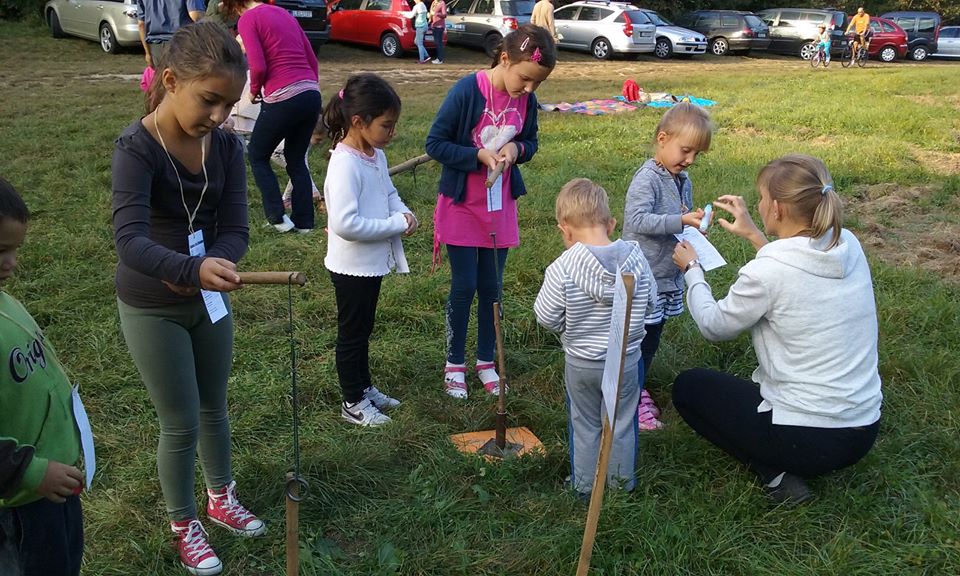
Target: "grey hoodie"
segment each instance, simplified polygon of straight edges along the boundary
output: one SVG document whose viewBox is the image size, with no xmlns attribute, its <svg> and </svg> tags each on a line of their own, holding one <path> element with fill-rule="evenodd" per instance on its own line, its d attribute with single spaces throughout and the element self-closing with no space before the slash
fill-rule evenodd
<svg viewBox="0 0 960 576">
<path fill-rule="evenodd" d="M 681 215 L 685 206 L 688 210 L 693 206 L 692 185 L 685 170 L 675 178 L 669 171 L 658 165 L 654 159 L 648 159 L 636 172 L 627 190 L 623 228 L 623 239 L 637 241 L 643 251 L 656 279 L 658 291 L 662 293 L 683 291 L 684 286 L 682 274 L 671 259 L 677 241 L 673 235 L 682 232 Z"/>
<path fill-rule="evenodd" d="M 586 246 L 578 242 L 560 255 L 546 270 L 543 284 L 534 305 L 538 322 L 549 330 L 560 333 L 564 350 L 570 356 L 590 361 L 603 360 L 606 356 L 617 268 L 634 273 L 635 281 L 627 350 L 628 356 L 637 351 L 645 333 L 644 318 L 648 311 L 652 311 L 657 295 L 656 287 L 647 262 L 637 243 L 618 240 L 605 247 Z"/>
<path fill-rule="evenodd" d="M 686 273 L 688 305 L 691 315 L 706 338 L 715 341 L 732 339 L 745 330 L 750 331 L 759 365 L 751 378 L 759 384 L 763 401 L 758 407 L 758 412 L 772 411 L 773 424 L 831 428 L 841 428 L 870 425 L 879 419 L 882 396 L 878 365 L 878 324 L 870 271 L 860 244 L 852 233 L 843 229 L 839 245 L 826 251 L 827 240 L 796 237 L 771 242 L 760 249 L 754 259 L 743 266 L 725 298 L 715 301 L 699 267 L 695 267 Z"/>
</svg>

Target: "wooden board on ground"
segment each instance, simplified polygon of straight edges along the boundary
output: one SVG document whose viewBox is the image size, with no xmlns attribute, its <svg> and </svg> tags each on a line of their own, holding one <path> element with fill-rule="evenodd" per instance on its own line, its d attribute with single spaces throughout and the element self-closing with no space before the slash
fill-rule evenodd
<svg viewBox="0 0 960 576">
<path fill-rule="evenodd" d="M 542 443 L 527 427 L 506 428 L 506 442 L 521 446 L 517 450 L 516 455 L 520 456 L 536 452 L 545 453 Z M 477 453 L 483 445 L 495 437 L 495 430 L 491 430 L 463 433 L 450 436 L 451 440 L 459 451 L 466 453 Z M 492 456 L 487 458 L 493 460 Z"/>
</svg>

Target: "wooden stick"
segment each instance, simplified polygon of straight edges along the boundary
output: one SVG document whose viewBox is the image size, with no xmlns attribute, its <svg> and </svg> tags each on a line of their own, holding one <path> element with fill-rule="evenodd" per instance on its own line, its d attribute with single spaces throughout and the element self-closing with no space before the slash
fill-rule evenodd
<svg viewBox="0 0 960 576">
<path fill-rule="evenodd" d="M 486 188 L 491 188 L 499 177 L 500 177 L 503 171 L 505 166 L 505 162 L 499 162 L 493 172 L 489 174 L 485 182 Z"/>
<path fill-rule="evenodd" d="M 428 154 L 424 154 L 411 159 L 410 159 L 388 169 L 388 175 L 392 177 L 397 174 L 410 170 L 421 164 L 425 163 L 431 160 L 431 158 Z"/>
<path fill-rule="evenodd" d="M 287 284 L 290 282 L 302 286 L 306 283 L 306 276 L 303 272 L 295 271 L 285 272 L 238 272 L 241 282 L 245 284 Z"/>
<path fill-rule="evenodd" d="M 576 576 L 587 576 L 590 566 L 605 485 L 615 424 L 610 422 L 604 405 L 603 423 L 600 450 L 598 461 L 579 558 Z M 626 293 L 625 312 L 621 349 L 615 352 L 620 355 L 620 372 L 617 376 L 616 404 L 619 404 L 619 389 L 622 384 L 623 372 L 623 362 L 626 355 L 630 325 L 630 320 L 632 308 L 632 298 L 635 281 L 634 275 L 628 273 L 623 275 L 623 280 Z M 612 353 L 608 349 L 607 354 Z"/>
<path fill-rule="evenodd" d="M 286 498 L 286 576 L 298 576 L 299 572 L 299 503 L 296 499 L 299 495 L 300 485 L 295 481 L 293 481 L 295 477 L 293 472 L 288 472 L 286 477 L 287 481 L 287 488 L 290 492 Z"/>
</svg>

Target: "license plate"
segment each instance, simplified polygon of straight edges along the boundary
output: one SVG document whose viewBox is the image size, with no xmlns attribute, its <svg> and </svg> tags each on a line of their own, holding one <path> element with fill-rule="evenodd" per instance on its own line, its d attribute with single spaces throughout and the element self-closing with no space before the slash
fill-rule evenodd
<svg viewBox="0 0 960 576">
<path fill-rule="evenodd" d="M 766 38 L 766 33 L 759 33 L 758 36 L 758 38 Z"/>
<path fill-rule="evenodd" d="M 313 16 L 312 11 L 306 10 L 292 10 L 291 15 L 296 18 L 312 18 Z"/>
</svg>

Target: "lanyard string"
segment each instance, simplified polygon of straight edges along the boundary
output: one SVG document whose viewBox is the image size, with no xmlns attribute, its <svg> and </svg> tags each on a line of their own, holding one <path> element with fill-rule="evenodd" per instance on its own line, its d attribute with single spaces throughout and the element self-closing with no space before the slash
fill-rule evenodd
<svg viewBox="0 0 960 576">
<path fill-rule="evenodd" d="M 166 146 L 158 125 L 156 112 L 154 112 L 154 125 L 162 147 L 177 177 L 182 203 L 188 219 L 188 231 L 191 235 L 194 234 L 193 222 L 200 207 L 208 187 L 209 182 L 205 164 L 205 151 L 204 138 L 201 138 L 201 157 L 202 169 L 204 177 L 204 185 L 195 209 L 191 213 L 186 202 L 181 178 L 175 163 Z"/>
</svg>

